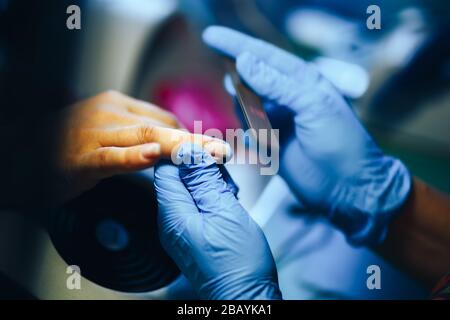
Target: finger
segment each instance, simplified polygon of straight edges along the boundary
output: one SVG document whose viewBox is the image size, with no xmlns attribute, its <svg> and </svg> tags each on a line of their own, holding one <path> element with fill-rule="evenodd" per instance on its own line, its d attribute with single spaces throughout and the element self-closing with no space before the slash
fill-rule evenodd
<svg viewBox="0 0 450 320">
<path fill-rule="evenodd" d="M 179 125 L 178 120 L 171 113 L 164 110 L 154 105 L 144 101 L 132 98 L 119 92 L 111 90 L 103 93 L 96 97 L 98 100 L 115 105 L 115 106 L 126 107 L 129 112 L 139 115 L 145 116 L 160 122 L 164 123 L 170 127 L 178 127 Z"/>
<path fill-rule="evenodd" d="M 180 124 L 176 117 L 170 113 L 161 109 L 160 108 L 149 103 L 142 102 L 137 100 L 134 104 L 131 104 L 127 106 L 128 111 L 134 114 L 148 118 L 161 123 L 168 127 L 179 128 Z"/>
<path fill-rule="evenodd" d="M 293 116 L 292 112 L 288 112 L 287 107 L 281 107 L 269 100 L 265 99 L 263 103 L 264 108 L 268 115 L 273 128 L 279 129 L 282 128 L 284 129 L 280 131 L 280 141 L 285 139 L 293 130 L 291 122 L 295 114 Z M 229 95 L 230 94 L 233 101 L 235 112 L 239 119 L 242 127 L 244 130 L 248 130 L 249 128 L 241 107 L 238 100 L 237 101 L 235 90 L 232 81 L 231 77 L 229 75 L 225 75 L 224 80 L 224 86 Z"/>
<path fill-rule="evenodd" d="M 198 145 L 186 143 L 180 146 L 178 151 L 179 167 L 179 174 L 186 188 L 191 195 L 200 213 L 205 214 L 215 214 L 220 215 L 225 211 L 229 211 L 229 207 L 240 206 L 231 190 L 223 178 L 218 165 L 209 154 L 205 153 Z"/>
<path fill-rule="evenodd" d="M 100 140 L 103 146 L 115 146 L 124 147 L 153 142 L 160 144 L 162 157 L 169 159 L 175 154 L 180 145 L 187 142 L 191 143 L 195 143 L 201 146 L 215 158 L 218 162 L 230 159 L 232 155 L 231 147 L 224 141 L 207 136 L 198 134 L 192 134 L 183 130 L 153 126 L 138 125 L 138 126 L 123 127 L 118 129 L 105 131 Z"/>
<path fill-rule="evenodd" d="M 260 60 L 252 54 L 246 52 L 238 56 L 237 63 L 237 69 L 240 75 L 247 84 L 259 95 L 276 102 L 280 105 L 293 109 L 293 111 L 298 112 L 299 106 L 301 105 L 298 100 L 303 94 L 307 98 L 312 95 L 310 93 L 316 91 L 307 86 L 303 86 L 298 82 L 292 78 L 285 75 Z"/>
<path fill-rule="evenodd" d="M 236 58 L 242 53 L 247 52 L 254 54 L 255 56 L 264 61 L 280 72 L 288 75 L 301 74 L 306 64 L 303 60 L 296 56 L 273 45 L 262 40 L 254 38 L 239 32 L 225 27 L 217 26 L 212 26 L 205 29 L 203 33 L 203 39 L 205 43 L 224 54 L 231 57 Z"/>
<path fill-rule="evenodd" d="M 103 101 L 97 102 L 97 107 L 100 108 L 103 122 L 108 124 L 109 127 L 120 126 L 126 126 L 139 124 L 143 124 L 169 127 L 166 123 L 160 121 L 149 117 L 143 116 L 138 115 L 130 112 L 124 108 L 118 106 L 113 103 Z M 77 120 L 81 122 L 82 125 L 90 119 L 82 118 Z"/>
<path fill-rule="evenodd" d="M 346 62 L 339 60 L 328 58 L 320 57 L 315 59 L 314 63 L 318 71 L 328 80 L 344 95 L 352 99 L 356 99 L 362 96 L 367 90 L 370 83 L 370 77 L 367 71 L 362 67 L 356 64 Z"/>
<path fill-rule="evenodd" d="M 225 27 L 215 26 L 211 26 L 206 29 L 203 34 L 203 39 L 205 43 L 224 54 L 237 59 L 239 55 L 247 52 L 252 54 L 256 57 L 281 73 L 291 77 L 300 82 L 304 82 L 306 78 L 309 83 L 315 83 L 322 75 L 344 94 L 350 97 L 357 97 L 363 93 L 367 88 L 367 79 L 364 70 L 354 65 L 350 65 L 344 67 L 346 70 L 345 75 L 351 72 L 353 76 L 362 80 L 351 88 L 346 85 L 348 83 L 341 71 L 340 77 L 330 72 L 329 64 L 326 69 L 319 63 L 318 68 L 305 61 L 299 57 L 273 45 L 262 40 L 254 38 L 234 30 Z M 226 86 L 227 91 L 231 94 L 233 93 Z M 332 64 L 335 66 L 336 62 Z"/>
<path fill-rule="evenodd" d="M 118 174 L 126 173 L 144 169 L 153 166 L 159 159 L 161 155 L 161 149 L 159 144 L 155 143 L 151 143 L 141 145 L 123 148 L 117 147 L 106 147 L 100 148 L 82 157 L 79 168 L 99 174 L 103 178 Z"/>
<path fill-rule="evenodd" d="M 170 128 L 177 128 L 172 125 L 168 124 L 167 122 L 163 122 L 155 118 L 153 118 L 143 115 L 139 115 L 134 113 L 128 112 L 129 113 L 124 113 L 123 118 L 126 119 L 128 125 L 143 125 L 156 126 Z"/>
</svg>

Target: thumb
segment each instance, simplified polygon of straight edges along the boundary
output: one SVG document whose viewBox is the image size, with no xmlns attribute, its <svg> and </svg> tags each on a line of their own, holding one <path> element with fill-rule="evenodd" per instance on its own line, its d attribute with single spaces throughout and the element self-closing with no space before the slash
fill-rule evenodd
<svg viewBox="0 0 450 320">
<path fill-rule="evenodd" d="M 236 63 L 237 70 L 242 78 L 257 94 L 274 102 L 279 105 L 287 107 L 296 113 L 300 111 L 306 106 L 310 105 L 316 101 L 317 95 L 317 89 L 315 85 L 317 78 L 308 68 L 304 68 L 305 75 L 302 81 L 296 78 L 282 73 L 254 55 L 247 52 L 245 52 L 238 56 Z"/>
<path fill-rule="evenodd" d="M 207 153 L 202 150 L 200 146 L 193 144 L 183 144 L 178 151 L 177 160 L 180 162 L 179 169 L 180 178 L 191 195 L 200 213 L 207 214 L 220 214 L 224 212 L 224 209 L 238 203 L 234 195 L 229 186 L 224 180 L 220 171 L 219 167 L 214 159 Z"/>
</svg>

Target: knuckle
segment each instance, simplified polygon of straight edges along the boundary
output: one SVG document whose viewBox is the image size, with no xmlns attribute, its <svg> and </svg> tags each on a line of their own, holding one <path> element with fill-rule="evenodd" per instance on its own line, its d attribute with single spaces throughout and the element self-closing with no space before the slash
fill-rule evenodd
<svg viewBox="0 0 450 320">
<path fill-rule="evenodd" d="M 143 127 L 142 125 L 138 131 L 138 140 L 139 144 L 143 144 L 148 142 L 152 140 L 153 135 L 154 131 L 154 127 L 149 125 L 144 125 Z"/>
</svg>

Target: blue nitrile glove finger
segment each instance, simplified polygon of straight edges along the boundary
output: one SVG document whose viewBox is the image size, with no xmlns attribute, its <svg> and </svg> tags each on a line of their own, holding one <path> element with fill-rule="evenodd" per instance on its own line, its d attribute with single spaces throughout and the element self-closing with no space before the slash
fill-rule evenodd
<svg viewBox="0 0 450 320">
<path fill-rule="evenodd" d="M 310 209 L 325 212 L 334 223 L 345 232 L 349 240 L 356 244 L 373 245 L 383 241 L 389 222 L 406 200 L 411 188 L 411 177 L 404 165 L 397 159 L 384 155 L 360 123 L 346 101 L 331 83 L 319 74 L 315 66 L 262 41 L 222 27 L 209 27 L 205 32 L 203 38 L 208 45 L 236 59 L 237 69 L 243 80 L 258 94 L 272 103 L 270 109 L 266 109 L 272 122 L 278 112 L 285 113 L 286 107 L 294 114 L 293 118 L 295 126 L 292 138 L 282 142 L 280 174 L 287 182 L 293 191 Z M 286 129 L 280 126 L 281 131 Z"/>
<path fill-rule="evenodd" d="M 206 29 L 202 36 L 205 43 L 222 53 L 230 57 L 235 58 L 239 55 L 245 52 L 252 53 L 265 60 L 271 65 L 286 74 L 292 74 L 294 77 L 301 72 L 305 65 L 305 62 L 299 59 L 294 55 L 279 48 L 273 45 L 228 28 L 220 26 L 211 26 Z"/>
<path fill-rule="evenodd" d="M 185 144 L 178 150 L 178 159 L 198 159 L 197 163 L 181 163 L 178 167 L 166 162 L 156 166 L 155 175 L 155 185 L 159 208 L 158 220 L 161 243 L 188 279 L 201 298 L 210 299 L 281 299 L 274 260 L 264 235 L 261 230 L 239 203 L 224 181 L 215 161 L 198 146 Z"/>
<path fill-rule="evenodd" d="M 279 142 L 283 144 L 287 140 L 288 140 L 294 131 L 293 120 L 293 113 L 286 108 L 278 106 L 270 101 L 269 102 L 265 98 L 262 102 L 267 113 L 268 113 L 273 129 L 279 129 L 283 128 L 283 130 L 279 131 Z M 237 99 L 235 90 L 230 76 L 227 73 L 224 78 L 224 87 L 228 94 L 232 97 L 235 111 L 241 123 L 243 131 L 249 129 L 247 122 Z M 246 142 L 252 140 L 245 140 Z"/>
</svg>

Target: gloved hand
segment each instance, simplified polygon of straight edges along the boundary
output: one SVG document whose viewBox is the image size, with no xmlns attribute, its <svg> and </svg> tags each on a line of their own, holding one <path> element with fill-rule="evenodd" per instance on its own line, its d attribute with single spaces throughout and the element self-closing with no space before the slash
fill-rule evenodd
<svg viewBox="0 0 450 320">
<path fill-rule="evenodd" d="M 265 100 L 265 106 L 274 128 L 280 128 L 281 144 L 281 164 L 280 173 L 301 202 L 311 210 L 325 212 L 333 223 L 343 230 L 351 243 L 369 245 L 381 243 L 385 236 L 389 222 L 408 197 L 411 187 L 411 177 L 404 165 L 397 159 L 384 155 L 360 123 L 346 101 L 331 83 L 320 74 L 315 66 L 270 44 L 223 27 L 209 27 L 204 32 L 203 39 L 210 46 L 224 54 L 236 59 L 237 69 L 243 80 L 258 94 Z"/>
<path fill-rule="evenodd" d="M 202 299 L 281 299 L 274 260 L 262 230 L 257 225 L 239 203 L 223 179 L 218 166 L 208 153 L 204 153 L 197 145 L 185 144 L 179 149 L 177 158 L 181 163 L 178 167 L 164 161 L 155 167 L 155 185 L 159 208 L 158 222 L 161 242 L 164 248 L 173 259 Z"/>
</svg>

